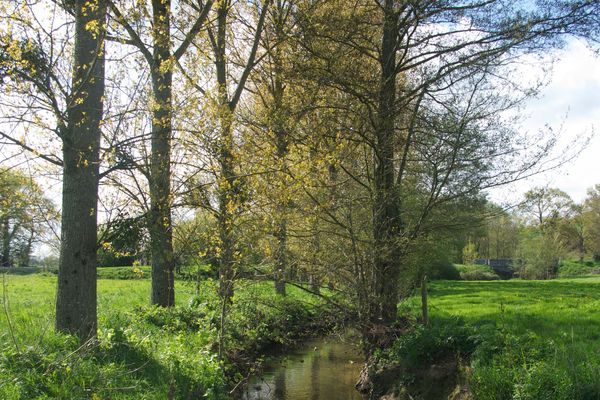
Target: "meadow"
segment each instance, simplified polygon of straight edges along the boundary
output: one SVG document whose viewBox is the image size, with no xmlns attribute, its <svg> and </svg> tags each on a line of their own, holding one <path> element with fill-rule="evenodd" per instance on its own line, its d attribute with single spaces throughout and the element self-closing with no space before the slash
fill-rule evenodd
<svg viewBox="0 0 600 400">
<path fill-rule="evenodd" d="M 468 322 L 476 326 L 491 323 L 519 335 L 534 334 L 542 338 L 552 340 L 562 344 L 573 344 L 586 349 L 596 344 L 600 350 L 600 315 L 597 311 L 600 307 L 600 277 L 579 278 L 538 281 L 517 280 L 484 282 L 476 281 L 449 281 L 433 283 L 430 288 L 431 301 L 430 306 L 433 314 L 441 317 L 453 315 L 461 316 Z"/>
<path fill-rule="evenodd" d="M 0 398 L 4 400 L 29 399 L 181 399 L 195 398 L 224 399 L 231 397 L 230 389 L 249 375 L 258 364 L 261 354 L 274 346 L 290 346 L 305 338 L 329 330 L 339 319 L 324 301 L 297 288 L 289 287 L 287 298 L 276 296 L 270 282 L 240 281 L 224 330 L 225 351 L 218 357 L 220 303 L 216 294 L 216 283 L 210 279 L 203 281 L 198 295 L 194 283 L 176 282 L 176 308 L 169 310 L 149 306 L 150 279 L 98 279 L 98 307 L 99 325 L 97 342 L 80 345 L 74 337 L 53 333 L 53 323 L 56 276 L 48 273 L 33 273 L 24 275 L 2 274 L 2 309 L 0 315 Z"/>
<path fill-rule="evenodd" d="M 48 273 L 33 273 L 25 275 L 2 275 L 2 308 L 0 318 L 0 399 L 180 399 L 195 398 L 224 399 L 231 397 L 230 389 L 251 373 L 264 352 L 275 346 L 292 346 L 307 337 L 323 333 L 341 321 L 339 310 L 295 287 L 289 287 L 286 299 L 276 296 L 270 282 L 240 281 L 226 329 L 227 350 L 222 359 L 218 358 L 219 301 L 216 295 L 216 284 L 211 278 L 203 281 L 198 295 L 192 282 L 176 282 L 177 306 L 169 311 L 148 305 L 150 282 L 146 275 L 116 270 L 100 271 L 99 276 L 118 276 L 137 279 L 98 279 L 99 334 L 97 343 L 81 346 L 74 338 L 53 333 L 53 315 L 56 277 Z M 417 328 L 390 348 L 389 357 L 420 364 L 432 363 L 447 352 L 459 353 L 463 358 L 465 379 L 474 398 L 483 400 L 600 399 L 600 276 L 542 281 L 434 281 L 429 286 L 431 325 Z M 400 311 L 418 320 L 420 301 L 417 296 L 400 303 Z"/>
<path fill-rule="evenodd" d="M 438 354 L 441 348 L 463 352 L 468 365 L 465 369 L 470 391 L 476 399 L 485 400 L 539 400 L 600 399 L 600 312 L 600 277 L 583 277 L 542 281 L 511 280 L 507 281 L 435 281 L 429 286 L 431 326 L 398 343 L 395 356 L 407 358 L 416 357 L 412 352 Z M 417 318 L 421 299 L 414 296 L 401 304 L 402 311 Z"/>
</svg>

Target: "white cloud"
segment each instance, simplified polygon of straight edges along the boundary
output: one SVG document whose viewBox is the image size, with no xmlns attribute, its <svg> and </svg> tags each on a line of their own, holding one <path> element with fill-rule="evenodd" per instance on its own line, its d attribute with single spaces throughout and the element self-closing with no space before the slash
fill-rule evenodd
<svg viewBox="0 0 600 400">
<path fill-rule="evenodd" d="M 580 41 L 572 39 L 565 48 L 557 51 L 558 60 L 554 65 L 550 83 L 542 89 L 539 98 L 530 101 L 523 112 L 530 117 L 523 122 L 523 127 L 531 132 L 536 132 L 548 126 L 561 132 L 561 138 L 556 150 L 563 153 L 573 146 L 578 137 L 589 136 L 600 121 L 600 59 Z M 523 193 L 534 186 L 546 186 L 556 187 L 565 191 L 576 201 L 583 200 L 588 188 L 600 182 L 600 135 L 595 135 L 577 158 L 558 169 L 530 179 L 491 192 L 491 198 L 496 201 L 515 203 Z M 524 73 L 529 76 L 530 71 Z"/>
</svg>

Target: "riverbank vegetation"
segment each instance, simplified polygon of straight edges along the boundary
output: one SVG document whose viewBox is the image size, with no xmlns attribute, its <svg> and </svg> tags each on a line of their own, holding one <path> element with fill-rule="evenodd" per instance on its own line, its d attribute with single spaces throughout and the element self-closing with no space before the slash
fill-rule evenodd
<svg viewBox="0 0 600 400">
<path fill-rule="evenodd" d="M 331 304 L 335 297 L 329 293 L 325 298 L 313 296 L 298 288 L 290 287 L 285 298 L 276 295 L 266 283 L 242 282 L 232 305 L 230 318 L 225 330 L 226 352 L 219 358 L 219 304 L 215 281 L 204 280 L 198 296 L 194 284 L 177 282 L 178 304 L 170 310 L 148 305 L 149 279 L 126 280 L 102 279 L 98 281 L 99 328 L 97 341 L 81 343 L 72 337 L 54 332 L 52 328 L 56 276 L 32 274 L 26 276 L 4 275 L 3 299 L 4 311 L 1 318 L 0 397 L 4 399 L 72 398 L 113 399 L 135 399 L 194 398 L 227 399 L 232 397 L 231 390 L 244 384 L 245 380 L 260 364 L 260 358 L 275 347 L 284 348 L 294 345 L 300 340 L 325 334 L 348 321 Z"/>
</svg>

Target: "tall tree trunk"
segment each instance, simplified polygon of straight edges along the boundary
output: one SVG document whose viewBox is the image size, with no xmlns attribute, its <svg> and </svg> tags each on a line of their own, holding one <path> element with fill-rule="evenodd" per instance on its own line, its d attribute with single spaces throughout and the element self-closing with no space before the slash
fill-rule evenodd
<svg viewBox="0 0 600 400">
<path fill-rule="evenodd" d="M 56 331 L 76 334 L 82 339 L 95 336 L 97 325 L 96 292 L 97 242 L 97 209 L 99 174 L 99 151 L 101 132 L 100 127 L 103 111 L 104 81 L 104 48 L 106 5 L 105 1 L 97 0 L 96 6 L 90 6 L 90 0 L 76 0 L 75 5 L 75 39 L 72 86 L 73 90 L 67 111 L 67 126 L 62 133 L 63 137 L 63 176 L 61 241 L 56 308 Z"/>
<path fill-rule="evenodd" d="M 283 296 L 286 296 L 286 280 L 287 258 L 286 256 L 287 252 L 287 222 L 284 216 L 279 215 L 280 219 L 276 228 L 275 236 L 276 238 L 276 246 L 274 272 L 274 282 L 276 293 Z"/>
<path fill-rule="evenodd" d="M 274 273 L 275 289 L 278 294 L 286 296 L 286 274 L 289 274 L 287 262 L 287 214 L 290 206 L 287 193 L 287 157 L 289 149 L 289 142 L 284 120 L 284 114 L 285 112 L 283 103 L 284 89 L 282 70 L 282 61 L 279 48 L 275 48 L 273 52 L 273 100 L 272 121 L 276 142 L 276 154 L 279 171 L 281 189 L 276 207 L 277 225 L 275 233 L 276 243 Z M 281 41 L 283 35 L 281 21 L 276 21 L 275 26 L 276 37 L 277 43 Z"/>
<path fill-rule="evenodd" d="M 20 266 L 30 266 L 31 254 L 35 232 L 33 229 L 30 229 L 26 244 L 24 247 L 20 256 Z"/>
<path fill-rule="evenodd" d="M 153 0 L 153 36 L 154 40 L 153 63 L 151 67 L 153 98 L 152 112 L 151 157 L 150 176 L 149 183 L 151 203 L 149 226 L 151 254 L 152 278 L 152 289 L 151 300 L 152 304 L 166 307 L 173 306 L 175 301 L 174 288 L 174 262 L 172 238 L 171 195 L 171 167 L 170 163 L 171 153 L 172 125 L 172 68 L 170 34 L 170 0 Z"/>
<path fill-rule="evenodd" d="M 311 235 L 309 247 L 311 255 L 311 259 L 308 274 L 309 272 L 309 282 L 311 290 L 316 293 L 320 293 L 320 282 L 317 270 L 317 266 L 319 262 L 318 256 L 320 251 L 320 242 L 318 224 L 318 219 L 315 217 L 311 223 Z"/>
<path fill-rule="evenodd" d="M 222 1 L 217 10 L 217 38 L 215 60 L 216 73 L 218 88 L 218 114 L 220 126 L 220 136 L 218 146 L 218 158 L 220 169 L 220 176 L 218 189 L 219 209 L 218 222 L 220 245 L 219 270 L 220 286 L 220 295 L 225 303 L 229 303 L 234 293 L 234 278 L 235 274 L 234 267 L 234 213 L 237 205 L 236 192 L 236 179 L 234 167 L 232 120 L 233 116 L 228 91 L 226 60 L 226 39 L 227 19 L 230 5 L 228 1 Z"/>
<path fill-rule="evenodd" d="M 317 205 L 313 205 L 313 213 L 310 224 L 310 241 L 309 246 L 310 258 L 308 270 L 309 278 L 309 283 L 312 291 L 316 293 L 320 293 L 321 282 L 319 268 L 318 269 L 321 253 L 321 240 L 319 232 L 319 220 L 318 215 L 319 209 Z M 318 180 L 319 172 L 317 168 L 317 160 L 319 151 L 317 143 L 313 143 L 309 149 L 309 173 L 312 180 Z"/>
<path fill-rule="evenodd" d="M 8 215 L 3 216 L 1 223 L 2 233 L 2 254 L 0 262 L 1 262 L 1 266 L 6 268 L 10 267 L 10 241 L 11 237 L 10 232 L 10 219 Z"/>
<path fill-rule="evenodd" d="M 222 174 L 218 189 L 219 205 L 218 225 L 219 231 L 220 249 L 219 266 L 220 294 L 226 303 L 230 302 L 234 292 L 235 265 L 234 250 L 235 239 L 234 238 L 234 215 L 236 204 L 234 185 L 236 184 L 233 166 L 232 139 L 231 127 L 227 119 L 230 117 L 222 117 L 222 123 L 226 124 L 221 129 L 219 164 Z"/>
<path fill-rule="evenodd" d="M 263 3 L 256 29 L 253 44 L 244 69 L 237 83 L 237 87 L 230 99 L 228 88 L 227 60 L 226 51 L 227 20 L 232 4 L 230 0 L 224 0 L 218 3 L 217 16 L 217 31 L 216 40 L 213 40 L 215 57 L 215 64 L 217 83 L 217 116 L 219 121 L 220 135 L 216 150 L 220 170 L 217 179 L 218 183 L 217 193 L 219 204 L 217 223 L 219 231 L 220 247 L 219 262 L 220 294 L 225 303 L 224 310 L 231 300 L 234 290 L 235 266 L 236 262 L 234 229 L 235 217 L 240 203 L 239 188 L 239 177 L 235 170 L 236 162 L 234 152 L 233 125 L 234 111 L 243 91 L 250 72 L 255 66 L 256 54 L 269 1 L 267 0 Z"/>
<path fill-rule="evenodd" d="M 401 262 L 400 258 L 401 254 L 398 241 L 401 230 L 401 221 L 398 189 L 395 185 L 394 155 L 395 147 L 395 129 L 396 73 L 395 69 L 397 40 L 397 16 L 394 10 L 394 0 L 385 0 L 381 55 L 380 63 L 381 67 L 378 114 L 377 118 L 374 181 L 373 237 L 375 246 L 374 263 L 374 290 L 373 301 L 370 305 L 369 316 L 371 323 L 389 326 L 395 322 L 397 317 L 398 284 Z"/>
</svg>

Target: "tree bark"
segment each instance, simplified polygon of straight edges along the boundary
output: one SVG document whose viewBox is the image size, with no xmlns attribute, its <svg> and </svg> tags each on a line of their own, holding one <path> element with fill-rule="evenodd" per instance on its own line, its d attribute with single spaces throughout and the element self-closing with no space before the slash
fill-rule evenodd
<svg viewBox="0 0 600 400">
<path fill-rule="evenodd" d="M 219 203 L 217 219 L 220 243 L 219 265 L 220 295 L 227 304 L 231 301 L 234 291 L 235 266 L 236 262 L 234 229 L 235 217 L 240 201 L 240 179 L 235 170 L 234 142 L 233 137 L 233 117 L 238 102 L 245 87 L 246 80 L 254 67 L 260 37 L 269 3 L 269 0 L 263 3 L 256 29 L 253 44 L 244 69 L 237 83 L 237 87 L 230 99 L 228 88 L 228 82 L 226 48 L 227 21 L 232 4 L 229 0 L 224 0 L 219 3 L 217 11 L 217 35 L 214 41 L 215 64 L 218 94 L 217 103 L 217 115 L 220 126 L 220 135 L 216 151 L 220 169 L 218 179 L 217 195 Z"/>
<path fill-rule="evenodd" d="M 103 112 L 104 80 L 104 45 L 106 10 L 106 3 L 98 0 L 97 7 L 90 7 L 90 2 L 86 0 L 77 0 L 74 5 L 75 19 L 75 39 L 72 86 L 73 90 L 69 99 L 67 113 L 67 125 L 62 133 L 63 145 L 63 176 L 61 241 L 56 308 L 56 329 L 60 332 L 75 334 L 82 340 L 96 336 L 97 320 L 96 297 L 97 206 L 99 175 L 99 151 L 101 132 L 100 128 Z"/>
<path fill-rule="evenodd" d="M 173 306 L 175 301 L 174 288 L 174 263 L 172 237 L 171 202 L 171 162 L 172 116 L 172 68 L 170 34 L 170 0 L 153 0 L 153 35 L 154 39 L 153 58 L 153 63 L 151 67 L 153 98 L 152 115 L 151 150 L 151 161 L 149 183 L 151 204 L 149 217 L 149 226 L 151 254 L 152 280 L 152 289 L 151 300 L 152 304 L 167 307 Z"/>
<path fill-rule="evenodd" d="M 8 215 L 3 217 L 1 222 L 2 226 L 2 255 L 0 260 L 2 267 L 9 268 L 10 266 L 10 220 Z"/>
<path fill-rule="evenodd" d="M 422 279 L 421 286 L 421 301 L 422 315 L 423 323 L 426 327 L 429 323 L 428 301 L 427 280 L 427 275 L 424 275 Z"/>
<path fill-rule="evenodd" d="M 398 241 L 402 226 L 400 215 L 399 193 L 395 183 L 394 154 L 395 144 L 396 58 L 397 36 L 397 16 L 394 10 L 394 0 L 385 0 L 381 53 L 380 58 L 381 71 L 379 93 L 379 98 L 376 133 L 374 182 L 373 237 L 375 246 L 374 263 L 374 290 L 373 301 L 370 306 L 369 317 L 371 323 L 391 326 L 397 319 L 398 280 L 400 272 L 400 251 Z"/>
<path fill-rule="evenodd" d="M 287 259 L 286 255 L 287 251 L 287 222 L 284 216 L 280 216 L 280 220 L 276 230 L 276 246 L 274 272 L 274 282 L 276 293 L 283 296 L 286 296 L 286 277 L 285 277 L 287 265 Z"/>
<path fill-rule="evenodd" d="M 286 276 L 289 272 L 287 262 L 287 215 L 289 208 L 289 202 L 286 190 L 286 179 L 287 157 L 289 149 L 287 133 L 283 119 L 284 107 L 283 103 L 284 89 L 281 64 L 281 56 L 277 47 L 273 53 L 273 63 L 274 67 L 273 76 L 273 128 L 275 135 L 277 164 L 280 169 L 279 174 L 282 187 L 282 192 L 277 200 L 276 212 L 278 221 L 275 234 L 276 242 L 274 273 L 275 289 L 277 294 L 284 296 L 286 295 Z M 275 28 L 277 41 L 280 42 L 283 35 L 282 28 L 277 22 Z"/>
<path fill-rule="evenodd" d="M 217 10 L 217 36 L 215 60 L 216 73 L 218 88 L 218 112 L 221 134 L 219 139 L 218 158 L 221 174 L 218 187 L 219 209 L 218 222 L 220 246 L 219 268 L 220 286 L 220 294 L 225 303 L 230 303 L 234 293 L 234 279 L 235 275 L 234 266 L 234 214 L 237 203 L 235 190 L 236 182 L 234 167 L 232 122 L 233 114 L 229 98 L 226 61 L 226 41 L 227 19 L 230 5 L 228 1 L 222 1 Z"/>
</svg>

